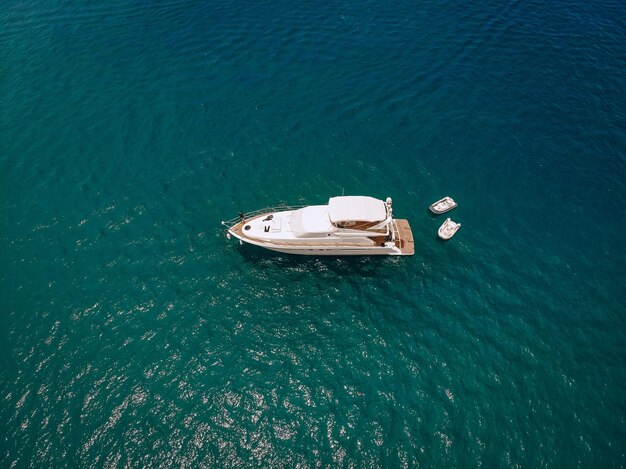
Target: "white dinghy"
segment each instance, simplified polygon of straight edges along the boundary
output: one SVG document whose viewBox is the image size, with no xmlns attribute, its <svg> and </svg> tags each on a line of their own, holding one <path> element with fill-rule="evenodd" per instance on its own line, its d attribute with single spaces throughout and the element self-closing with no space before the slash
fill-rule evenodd
<svg viewBox="0 0 626 469">
<path fill-rule="evenodd" d="M 451 210 L 457 207 L 459 205 L 450 197 L 446 196 L 430 205 L 429 209 L 432 213 L 437 214 L 441 214 Z"/>
<path fill-rule="evenodd" d="M 438 230 L 438 235 L 441 239 L 446 240 L 451 239 L 461 226 L 461 224 L 454 222 L 448 217 Z"/>
</svg>

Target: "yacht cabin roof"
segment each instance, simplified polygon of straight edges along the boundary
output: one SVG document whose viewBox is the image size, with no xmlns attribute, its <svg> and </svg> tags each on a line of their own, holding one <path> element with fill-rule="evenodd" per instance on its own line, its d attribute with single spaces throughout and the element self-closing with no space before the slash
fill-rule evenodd
<svg viewBox="0 0 626 469">
<path fill-rule="evenodd" d="M 368 196 L 341 196 L 329 198 L 328 209 L 329 220 L 333 223 L 337 223 L 353 221 L 376 222 L 384 221 L 387 216 L 386 204 L 382 201 Z"/>
<path fill-rule="evenodd" d="M 329 221 L 327 210 L 327 206 L 322 205 L 320 206 L 310 206 L 296 210 L 295 210 L 291 216 L 290 224 L 292 232 L 298 237 L 304 237 L 316 234 L 325 234 L 332 231 L 332 226 Z"/>
</svg>

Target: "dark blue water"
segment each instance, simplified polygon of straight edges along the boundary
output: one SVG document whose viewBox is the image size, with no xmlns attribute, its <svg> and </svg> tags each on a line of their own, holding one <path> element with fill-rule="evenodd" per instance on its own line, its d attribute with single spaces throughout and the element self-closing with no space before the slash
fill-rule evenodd
<svg viewBox="0 0 626 469">
<path fill-rule="evenodd" d="M 352 466 L 623 467 L 626 463 L 626 252 L 624 248 L 626 185 L 626 10 L 624 2 L 354 2 L 339 2 L 5 2 L 0 10 L 1 116 L 0 195 L 0 466 Z M 262 252 L 225 240 L 219 222 L 243 211 L 280 203 L 318 204 L 340 193 L 394 198 L 394 213 L 412 223 L 417 253 L 411 258 L 301 258 Z M 460 202 L 451 217 L 464 225 L 451 242 L 439 243 L 435 234 L 442 220 L 427 214 L 428 205 L 446 194 Z"/>
</svg>

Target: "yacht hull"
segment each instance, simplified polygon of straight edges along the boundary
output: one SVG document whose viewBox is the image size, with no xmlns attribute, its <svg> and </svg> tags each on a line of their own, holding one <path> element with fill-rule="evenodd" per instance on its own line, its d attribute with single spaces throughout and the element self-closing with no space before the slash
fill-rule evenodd
<svg viewBox="0 0 626 469">
<path fill-rule="evenodd" d="M 348 249 L 344 248 L 340 249 L 336 248 L 304 248 L 302 249 L 289 247 L 267 247 L 263 246 L 267 249 L 277 252 L 296 255 L 323 256 L 347 256 L 352 255 L 356 256 L 379 255 L 403 255 L 398 248 L 373 247 L 369 248 L 360 248 Z"/>
<path fill-rule="evenodd" d="M 276 242 L 268 242 L 250 237 L 245 235 L 242 229 L 242 223 L 235 225 L 228 230 L 228 233 L 239 240 L 240 242 L 256 246 L 277 252 L 296 255 L 323 256 L 369 256 L 374 255 L 409 256 L 414 254 L 414 243 L 412 233 L 407 220 L 394 220 L 394 224 L 395 242 L 389 244 L 384 246 L 376 245 L 363 245 L 341 246 L 337 244 L 296 245 L 292 244 L 280 244 Z"/>
</svg>

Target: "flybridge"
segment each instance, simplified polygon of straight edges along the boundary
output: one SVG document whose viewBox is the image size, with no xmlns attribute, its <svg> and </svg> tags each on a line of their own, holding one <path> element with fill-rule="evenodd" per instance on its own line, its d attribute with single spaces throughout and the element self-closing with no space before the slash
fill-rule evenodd
<svg viewBox="0 0 626 469">
<path fill-rule="evenodd" d="M 370 222 L 379 222 L 384 221 L 387 217 L 387 204 L 380 200 L 371 197 L 363 196 L 343 196 L 339 197 L 334 197 L 329 199 L 328 208 L 329 218 L 332 223 L 337 223 L 353 221 Z"/>
</svg>

